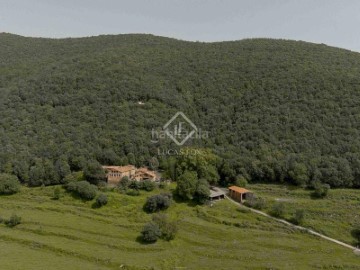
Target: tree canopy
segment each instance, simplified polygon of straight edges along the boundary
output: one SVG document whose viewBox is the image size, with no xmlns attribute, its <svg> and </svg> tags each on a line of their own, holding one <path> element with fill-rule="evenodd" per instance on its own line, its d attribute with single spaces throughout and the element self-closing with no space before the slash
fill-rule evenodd
<svg viewBox="0 0 360 270">
<path fill-rule="evenodd" d="M 211 149 L 221 158 L 220 163 L 210 167 L 197 166 L 197 176 L 213 183 L 219 180 L 221 184 L 233 183 L 240 175 L 249 181 L 286 182 L 307 186 L 317 180 L 335 187 L 360 187 L 360 63 L 360 54 L 341 49 L 298 41 L 263 39 L 250 39 L 241 41 L 208 43 L 188 42 L 148 35 L 124 35 L 66 39 L 29 38 L 0 33 L 0 172 L 15 174 L 24 184 L 35 185 L 61 184 L 68 171 L 86 170 L 88 179 L 95 184 L 102 176 L 93 164 L 119 165 L 126 164 L 155 167 L 172 162 L 157 154 L 160 148 L 176 147 L 170 138 L 154 143 L 150 140 L 151 129 L 161 128 L 176 112 L 181 111 L 200 129 L 209 132 L 208 138 L 188 140 L 187 146 Z M 168 170 L 174 177 L 184 173 Z"/>
</svg>

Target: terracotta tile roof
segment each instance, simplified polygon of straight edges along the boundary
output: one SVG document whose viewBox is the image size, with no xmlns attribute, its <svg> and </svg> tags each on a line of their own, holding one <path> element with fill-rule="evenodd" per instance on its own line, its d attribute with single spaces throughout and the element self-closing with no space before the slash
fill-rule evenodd
<svg viewBox="0 0 360 270">
<path fill-rule="evenodd" d="M 139 173 L 141 173 L 151 175 L 151 176 L 156 177 L 156 173 L 152 171 L 148 170 L 150 169 L 144 168 L 140 168 L 136 170 L 137 175 Z"/>
<path fill-rule="evenodd" d="M 227 189 L 231 190 L 236 191 L 234 192 L 240 193 L 242 194 L 252 192 L 248 190 L 247 189 L 236 186 L 231 186 Z"/>
<path fill-rule="evenodd" d="M 128 166 L 102 166 L 103 169 L 113 171 L 122 173 L 126 172 L 137 169 L 134 167 L 136 166 L 130 165 L 126 165 Z"/>
</svg>

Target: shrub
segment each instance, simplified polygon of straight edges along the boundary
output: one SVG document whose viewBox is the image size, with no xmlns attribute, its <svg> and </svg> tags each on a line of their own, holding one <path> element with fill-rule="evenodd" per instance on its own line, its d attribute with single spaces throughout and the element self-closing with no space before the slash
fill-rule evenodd
<svg viewBox="0 0 360 270">
<path fill-rule="evenodd" d="M 7 174 L 0 174 L 0 194 L 8 195 L 16 193 L 20 191 L 20 183 L 17 177 L 18 176 Z"/>
<path fill-rule="evenodd" d="M 299 209 L 295 211 L 292 221 L 294 224 L 299 225 L 303 224 L 303 223 L 305 216 L 305 211 L 301 209 Z"/>
<path fill-rule="evenodd" d="M 10 227 L 14 227 L 21 223 L 21 217 L 16 215 L 17 214 L 12 214 L 14 215 L 11 215 L 10 219 L 5 221 L 6 226 Z"/>
<path fill-rule="evenodd" d="M 61 191 L 59 186 L 56 186 L 53 192 L 53 199 L 55 200 L 59 200 L 60 198 Z"/>
<path fill-rule="evenodd" d="M 160 199 L 159 195 L 154 195 L 154 196 L 147 198 L 147 200 L 144 206 L 144 209 L 148 212 L 155 212 L 159 210 L 158 205 L 158 201 L 160 201 L 161 197 Z"/>
<path fill-rule="evenodd" d="M 73 172 L 65 176 L 64 180 L 63 180 L 65 184 L 72 182 L 80 181 L 84 181 L 85 179 L 83 172 L 79 171 L 81 172 Z"/>
<path fill-rule="evenodd" d="M 252 208 L 260 210 L 264 209 L 266 207 L 266 203 L 265 199 L 264 199 L 260 197 L 253 197 L 255 196 L 251 197 L 247 200 L 244 203 L 244 205 L 249 207 Z"/>
<path fill-rule="evenodd" d="M 131 189 L 126 192 L 126 194 L 130 196 L 139 196 L 140 195 L 140 191 L 136 189 Z"/>
<path fill-rule="evenodd" d="M 76 192 L 77 190 L 77 183 L 75 182 L 70 182 L 64 186 L 67 191 L 72 192 Z"/>
<path fill-rule="evenodd" d="M 141 233 L 143 241 L 150 243 L 153 243 L 157 241 L 160 236 L 161 238 L 161 232 L 159 226 L 155 223 L 151 222 L 146 224 L 141 232 Z"/>
<path fill-rule="evenodd" d="M 117 185 L 118 188 L 122 191 L 126 191 L 130 184 L 130 179 L 126 176 L 124 176 Z"/>
<path fill-rule="evenodd" d="M 319 182 L 317 182 L 313 184 L 314 189 L 313 196 L 317 197 L 318 198 L 323 198 L 327 196 L 330 188 L 331 187 L 327 184 L 323 184 Z"/>
<path fill-rule="evenodd" d="M 103 181 L 99 181 L 97 185 L 98 189 L 103 190 L 107 190 L 108 186 L 107 187 L 107 182 Z"/>
<path fill-rule="evenodd" d="M 169 241 L 174 239 L 178 231 L 178 225 L 176 221 L 169 221 L 164 227 L 162 230 L 162 236 L 165 240 Z"/>
<path fill-rule="evenodd" d="M 151 213 L 166 209 L 170 206 L 171 202 L 171 194 L 167 194 L 163 193 L 165 194 L 160 194 L 149 197 L 148 197 L 146 202 L 144 206 L 144 208 L 147 212 L 151 212 Z"/>
<path fill-rule="evenodd" d="M 237 186 L 246 188 L 244 187 L 246 187 L 248 183 L 245 177 L 241 176 L 240 176 L 236 179 L 235 184 Z"/>
<path fill-rule="evenodd" d="M 282 203 L 278 203 L 274 204 L 270 213 L 273 216 L 279 218 L 283 218 L 285 216 L 286 210 L 285 205 Z"/>
<path fill-rule="evenodd" d="M 156 242 L 158 238 L 161 238 L 165 240 L 169 241 L 175 238 L 178 228 L 177 223 L 174 221 L 169 221 L 167 215 L 159 213 L 160 214 L 154 214 L 152 217 L 152 221 L 146 224 L 143 229 L 141 233 L 142 235 L 142 239 L 146 242 Z"/>
<path fill-rule="evenodd" d="M 169 241 L 175 238 L 176 232 L 177 234 L 178 228 L 177 223 L 174 221 L 169 221 L 167 217 L 167 215 L 160 213 L 158 214 L 154 214 L 152 218 L 152 221 L 158 225 L 160 229 L 161 233 L 161 238 L 165 240 Z"/>
<path fill-rule="evenodd" d="M 70 173 L 71 174 L 66 175 L 64 179 L 64 183 L 66 184 L 70 184 L 69 183 L 77 181 L 77 179 L 74 174 Z"/>
<path fill-rule="evenodd" d="M 178 226 L 176 222 L 174 221 L 167 223 L 165 227 L 163 228 L 162 233 L 162 238 L 165 240 L 169 241 L 175 239 L 175 237 L 178 231 Z"/>
<path fill-rule="evenodd" d="M 166 187 L 166 183 L 163 181 L 162 180 L 159 184 L 159 188 L 161 189 L 165 189 Z"/>
<path fill-rule="evenodd" d="M 84 181 L 79 181 L 81 182 L 77 182 L 77 192 L 79 196 L 83 199 L 87 200 L 91 200 L 95 198 L 98 190 L 96 186 L 89 183 L 90 182 Z"/>
<path fill-rule="evenodd" d="M 135 180 L 134 180 L 130 181 L 130 182 L 128 186 L 129 188 L 137 190 L 141 189 L 141 183 Z"/>
<path fill-rule="evenodd" d="M 84 169 L 84 176 L 87 181 L 93 184 L 97 184 L 101 181 L 105 181 L 106 179 L 105 171 L 103 169 L 100 164 L 96 161 L 89 161 L 86 165 Z"/>
<path fill-rule="evenodd" d="M 105 194 L 101 193 L 97 198 L 96 200 L 96 204 L 100 207 L 106 205 L 108 202 L 108 198 Z"/>
<path fill-rule="evenodd" d="M 197 184 L 196 190 L 194 194 L 194 198 L 198 203 L 203 204 L 209 199 L 210 193 L 210 188 L 208 183 L 207 180 L 203 179 L 200 179 Z"/>
<path fill-rule="evenodd" d="M 141 188 L 146 191 L 150 191 L 154 190 L 156 186 L 155 183 L 149 180 L 146 180 L 142 182 L 142 186 Z"/>
<path fill-rule="evenodd" d="M 192 200 L 194 197 L 195 192 L 197 187 L 198 179 L 197 173 L 192 171 L 185 171 L 184 173 L 180 175 L 177 179 L 176 194 L 181 198 L 185 200 Z"/>
<path fill-rule="evenodd" d="M 98 190 L 98 188 L 94 185 L 93 185 L 86 181 L 81 181 L 79 182 L 71 182 L 66 185 L 66 190 L 74 193 L 78 195 L 83 199 L 87 200 L 91 200 L 94 199 Z"/>
</svg>

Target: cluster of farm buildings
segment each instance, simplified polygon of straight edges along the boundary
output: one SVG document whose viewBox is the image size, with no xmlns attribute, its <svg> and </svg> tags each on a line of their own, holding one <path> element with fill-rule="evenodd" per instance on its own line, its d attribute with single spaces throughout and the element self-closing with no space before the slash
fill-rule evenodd
<svg viewBox="0 0 360 270">
<path fill-rule="evenodd" d="M 128 177 L 129 179 L 130 180 L 143 181 L 147 180 L 154 181 L 158 180 L 160 177 L 158 173 L 154 171 L 149 170 L 149 169 L 144 167 L 142 168 L 136 168 L 136 167 L 132 165 L 128 165 L 126 166 L 102 166 L 106 173 L 107 183 L 110 185 L 116 185 L 121 181 L 123 177 Z"/>
<path fill-rule="evenodd" d="M 148 169 L 144 167 L 142 168 L 137 168 L 132 165 L 127 165 L 125 166 L 102 166 L 106 173 L 107 183 L 110 185 L 117 185 L 121 181 L 123 177 L 128 177 L 129 180 L 142 181 L 148 180 L 153 181 L 159 181 L 160 177 L 159 173 Z M 253 193 L 247 189 L 236 186 L 230 186 L 228 189 L 229 193 L 228 195 L 233 199 L 241 203 L 250 198 L 253 197 Z M 212 201 L 223 199 L 225 198 L 225 191 L 217 187 L 211 187 L 210 190 L 209 200 Z"/>
<path fill-rule="evenodd" d="M 232 198 L 232 199 L 241 203 L 253 197 L 254 196 L 252 192 L 244 188 L 243 188 L 236 186 L 230 186 L 228 189 L 228 196 Z M 209 200 L 211 201 L 223 199 L 225 198 L 225 191 L 217 187 L 211 187 L 210 189 L 210 193 Z"/>
</svg>

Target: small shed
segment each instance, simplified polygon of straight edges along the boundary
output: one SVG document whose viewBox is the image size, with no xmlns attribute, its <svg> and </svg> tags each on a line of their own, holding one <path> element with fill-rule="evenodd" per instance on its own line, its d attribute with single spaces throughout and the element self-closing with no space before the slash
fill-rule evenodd
<svg viewBox="0 0 360 270">
<path fill-rule="evenodd" d="M 227 189 L 229 189 L 229 196 L 233 199 L 241 203 L 245 200 L 246 200 L 253 197 L 253 193 L 247 189 L 236 186 L 231 186 Z"/>
<path fill-rule="evenodd" d="M 211 201 L 224 199 L 225 197 L 225 193 L 220 188 L 216 187 L 211 187 L 210 190 L 209 200 Z"/>
</svg>

